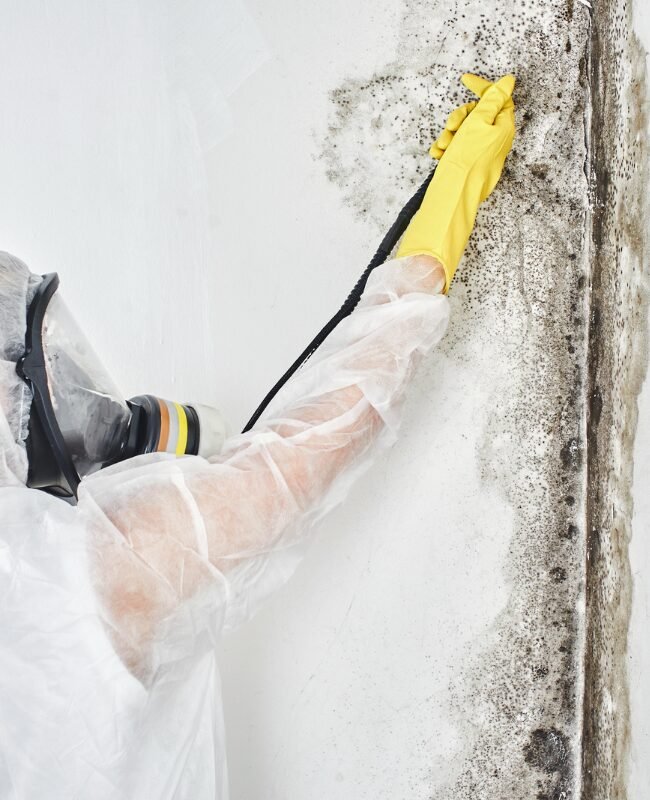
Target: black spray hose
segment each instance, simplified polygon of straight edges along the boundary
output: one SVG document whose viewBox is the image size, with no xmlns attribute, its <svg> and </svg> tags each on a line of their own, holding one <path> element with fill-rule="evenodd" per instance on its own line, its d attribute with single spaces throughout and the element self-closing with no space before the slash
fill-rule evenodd
<svg viewBox="0 0 650 800">
<path fill-rule="evenodd" d="M 250 430 L 276 395 L 298 369 L 309 359 L 341 321 L 351 314 L 361 299 L 371 272 L 386 261 L 404 233 L 409 223 L 421 205 L 426 191 L 435 172 L 434 168 L 417 191 L 406 204 L 383 239 L 374 256 L 339 310 L 318 333 L 266 395 L 249 420 L 243 430 L 244 434 Z"/>
</svg>

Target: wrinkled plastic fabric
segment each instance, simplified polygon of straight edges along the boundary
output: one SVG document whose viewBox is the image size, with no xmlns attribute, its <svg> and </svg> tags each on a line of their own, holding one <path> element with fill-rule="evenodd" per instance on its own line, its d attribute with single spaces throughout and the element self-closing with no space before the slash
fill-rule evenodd
<svg viewBox="0 0 650 800">
<path fill-rule="evenodd" d="M 448 301 L 433 284 L 431 268 L 416 260 L 391 261 L 373 273 L 361 303 L 277 397 L 251 433 L 230 437 L 221 456 L 207 461 L 197 457 L 141 456 L 101 471 L 82 481 L 78 507 L 24 487 L 25 463 L 17 402 L 24 402 L 10 367 L 22 335 L 12 304 L 24 309 L 30 277 L 15 289 L 5 261 L 0 261 L 0 311 L 6 344 L 2 366 L 2 470 L 0 488 L 0 796 L 9 800 L 105 800 L 222 800 L 228 796 L 223 726 L 216 653 L 221 635 L 247 619 L 267 594 L 288 579 L 299 561 L 305 536 L 317 520 L 343 499 L 358 475 L 368 467 L 379 448 L 394 442 L 404 393 L 417 361 L 442 337 L 448 321 Z"/>
<path fill-rule="evenodd" d="M 25 485 L 27 478 L 27 460 L 24 442 L 26 438 L 31 402 L 31 394 L 25 384 L 16 373 L 16 363 L 25 351 L 26 309 L 41 279 L 31 274 L 24 262 L 7 253 L 0 252 L 0 486 L 11 485 Z"/>
</svg>

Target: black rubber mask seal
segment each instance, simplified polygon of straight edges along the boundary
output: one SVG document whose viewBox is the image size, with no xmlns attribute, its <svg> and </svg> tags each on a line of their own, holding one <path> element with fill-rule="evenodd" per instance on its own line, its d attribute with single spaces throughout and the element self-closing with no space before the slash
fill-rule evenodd
<svg viewBox="0 0 650 800">
<path fill-rule="evenodd" d="M 43 277 L 28 308 L 24 355 L 20 358 L 16 366 L 17 373 L 26 382 L 32 393 L 32 403 L 30 413 L 28 438 L 26 442 L 29 464 L 27 487 L 40 489 L 58 497 L 75 501 L 80 478 L 66 445 L 56 417 L 49 390 L 43 343 L 43 322 L 49 304 L 59 286 L 58 273 L 49 273 Z"/>
</svg>

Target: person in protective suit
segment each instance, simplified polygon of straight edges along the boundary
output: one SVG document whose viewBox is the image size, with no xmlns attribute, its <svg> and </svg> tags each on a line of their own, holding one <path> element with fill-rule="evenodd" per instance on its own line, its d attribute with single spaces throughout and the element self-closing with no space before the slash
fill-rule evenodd
<svg viewBox="0 0 650 800">
<path fill-rule="evenodd" d="M 468 74 L 462 80 L 481 98 L 455 110 L 430 153 L 440 161 L 420 208 L 404 235 L 396 257 L 372 272 L 360 304 L 282 389 L 250 432 L 227 438 L 216 454 L 223 431 L 211 411 L 145 397 L 124 402 L 68 316 L 52 278 L 33 275 L 21 261 L 5 253 L 0 259 L 0 796 L 8 800 L 106 799 L 165 800 L 226 798 L 228 790 L 216 649 L 220 636 L 244 620 L 266 594 L 288 578 L 300 557 L 300 541 L 316 520 L 338 503 L 378 450 L 395 440 L 402 400 L 415 366 L 445 333 L 449 312 L 446 294 L 474 224 L 478 206 L 495 188 L 514 137 L 513 77 L 506 76 L 494 84 Z"/>
</svg>

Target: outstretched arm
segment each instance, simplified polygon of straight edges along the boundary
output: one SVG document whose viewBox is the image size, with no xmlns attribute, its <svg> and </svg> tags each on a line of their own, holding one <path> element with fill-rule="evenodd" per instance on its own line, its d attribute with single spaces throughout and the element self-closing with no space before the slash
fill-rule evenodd
<svg viewBox="0 0 650 800">
<path fill-rule="evenodd" d="M 205 617 L 224 611 L 217 627 L 246 615 L 257 594 L 264 594 L 291 571 L 291 548 L 310 525 L 342 498 L 356 476 L 368 463 L 374 442 L 392 442 L 399 420 L 401 400 L 417 362 L 444 334 L 448 316 L 447 299 L 440 293 L 447 287 L 460 254 L 448 229 L 440 231 L 439 197 L 463 161 L 462 128 L 468 124 L 470 148 L 477 149 L 483 135 L 491 155 L 466 160 L 468 171 L 494 170 L 496 139 L 480 103 L 455 132 L 421 209 L 405 237 L 409 257 L 387 263 L 373 273 L 357 310 L 342 322 L 307 364 L 286 385 L 251 432 L 230 439 L 222 456 L 209 462 L 196 458 L 154 460 L 145 456 L 101 472 L 82 484 L 79 511 L 90 516 L 94 576 L 118 650 L 134 671 L 143 671 L 143 653 L 150 657 L 156 628 L 165 622 L 165 650 L 169 651 L 174 634 L 182 640 L 206 624 Z M 500 118 L 494 104 L 508 105 L 502 89 L 484 92 L 493 122 Z M 477 206 L 493 178 L 478 180 L 471 197 Z M 169 619 L 183 606 L 186 619 L 170 627 Z M 278 566 L 278 554 L 287 556 L 285 567 L 267 569 L 273 559 Z M 462 224 L 475 217 L 467 200 Z M 456 154 L 449 170 L 441 170 L 452 150 Z M 444 225 L 461 224 L 451 215 L 446 215 Z M 202 610 L 195 614 L 184 601 L 191 601 Z M 433 204 L 435 214 L 423 213 Z M 469 125 L 479 111 L 483 116 Z"/>
<path fill-rule="evenodd" d="M 287 554 L 313 522 L 341 499 L 357 475 L 369 463 L 372 446 L 379 438 L 391 442 L 398 424 L 401 399 L 417 361 L 445 332 L 449 305 L 441 293 L 446 278 L 440 265 L 428 256 L 390 262 L 374 272 L 359 306 L 283 389 L 251 432 L 230 438 L 221 456 L 208 462 L 196 457 L 157 460 L 144 456 L 100 472 L 82 483 L 78 509 L 89 516 L 94 575 L 118 649 L 134 671 L 143 669 L 141 660 L 159 622 L 203 589 L 217 591 L 229 624 L 246 615 L 258 589 L 265 594 L 278 581 L 267 568 L 272 553 Z M 280 566 L 278 577 L 287 571 Z"/>
</svg>

